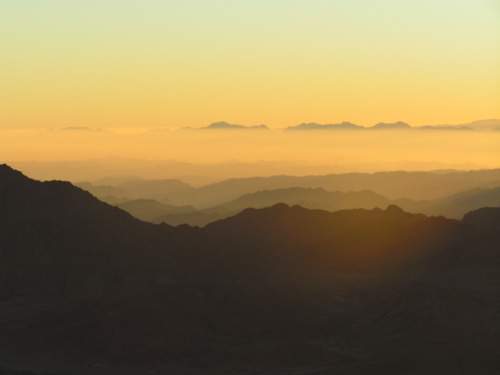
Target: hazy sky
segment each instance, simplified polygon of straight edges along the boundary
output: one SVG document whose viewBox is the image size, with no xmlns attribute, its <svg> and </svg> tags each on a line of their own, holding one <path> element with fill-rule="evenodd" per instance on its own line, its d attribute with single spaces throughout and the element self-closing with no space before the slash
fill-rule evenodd
<svg viewBox="0 0 500 375">
<path fill-rule="evenodd" d="M 264 123 L 278 127 L 305 121 L 330 122 L 344 120 L 367 123 L 402 119 L 416 124 L 462 122 L 476 119 L 500 117 L 500 0 L 112 0 L 2 0 L 0 7 L 0 107 L 0 127 L 62 127 L 66 126 L 119 127 L 163 126 L 167 127 L 198 126 L 221 119 L 247 124 Z"/>
</svg>

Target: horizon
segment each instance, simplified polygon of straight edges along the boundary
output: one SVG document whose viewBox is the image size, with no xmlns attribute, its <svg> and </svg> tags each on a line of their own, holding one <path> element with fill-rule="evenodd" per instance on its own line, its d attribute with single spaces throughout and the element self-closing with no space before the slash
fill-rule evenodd
<svg viewBox="0 0 500 375">
<path fill-rule="evenodd" d="M 97 130 L 82 128 L 37 129 L 0 129 L 0 160 L 20 165 L 30 162 L 54 163 L 50 173 L 33 170 L 33 165 L 28 167 L 37 177 L 56 178 L 69 176 L 64 168 L 56 169 L 57 162 L 66 162 L 75 166 L 84 161 L 96 161 L 94 175 L 100 177 L 134 174 L 140 177 L 152 178 L 156 172 L 159 176 L 179 178 L 187 174 L 196 183 L 219 180 L 224 178 L 280 174 L 302 175 L 347 172 L 370 172 L 387 170 L 480 169 L 491 169 L 500 167 L 500 121 L 490 121 L 483 127 L 484 122 L 474 123 L 468 128 L 453 128 L 465 123 L 428 129 L 354 129 L 306 129 L 302 130 L 286 129 L 250 130 L 230 129 L 172 130 L 148 128 L 109 128 Z M 153 169 L 154 164 L 167 164 L 168 161 L 177 163 L 176 167 L 164 165 L 169 171 L 162 170 L 159 165 Z M 216 169 L 217 164 L 234 164 L 225 171 Z M 126 167 L 126 160 L 135 162 L 133 167 Z M 72 168 L 72 181 L 78 173 L 77 169 Z M 182 163 L 186 163 L 186 171 L 182 171 Z M 88 170 L 80 173 L 89 176 Z M 239 170 L 235 164 L 240 164 Z"/>
<path fill-rule="evenodd" d="M 0 16 L 0 39 L 4 48 L 0 120 L 0 160 L 74 161 L 96 159 L 172 160 L 189 163 L 222 163 L 230 160 L 240 163 L 280 163 L 284 173 L 303 174 L 307 165 L 317 173 L 328 171 L 369 171 L 399 169 L 485 169 L 500 167 L 500 49 L 500 8 L 496 0 L 425 0 L 419 1 L 381 0 L 318 0 L 224 1 L 192 0 L 181 2 L 151 0 L 67 1 L 57 0 L 8 0 Z M 423 132 L 380 129 L 372 132 L 350 133 L 344 121 L 370 129 L 376 124 L 402 121 Z M 253 127 L 266 124 L 269 131 L 239 132 L 237 128 Z M 268 175 L 272 171 L 268 168 L 232 174 Z M 336 130 L 321 126 L 338 124 Z M 209 127 L 210 131 L 195 131 Z"/>
</svg>

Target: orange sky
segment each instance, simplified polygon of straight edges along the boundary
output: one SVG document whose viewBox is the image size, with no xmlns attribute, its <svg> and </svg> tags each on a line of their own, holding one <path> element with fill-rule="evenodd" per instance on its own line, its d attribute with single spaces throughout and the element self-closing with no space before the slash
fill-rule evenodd
<svg viewBox="0 0 500 375">
<path fill-rule="evenodd" d="M 0 15 L 0 41 L 2 45 L 0 106 L 0 126 L 55 128 L 71 126 L 108 127 L 160 127 L 201 126 L 220 119 L 245 124 L 265 123 L 273 127 L 283 127 L 305 121 L 334 122 L 345 120 L 367 124 L 382 121 L 404 120 L 415 124 L 464 122 L 479 119 L 500 117 L 500 7 L 496 0 L 425 0 L 413 1 L 391 0 L 287 0 L 222 1 L 194 0 L 178 2 L 153 0 L 65 1 L 60 0 L 32 1 L 7 0 Z"/>
</svg>

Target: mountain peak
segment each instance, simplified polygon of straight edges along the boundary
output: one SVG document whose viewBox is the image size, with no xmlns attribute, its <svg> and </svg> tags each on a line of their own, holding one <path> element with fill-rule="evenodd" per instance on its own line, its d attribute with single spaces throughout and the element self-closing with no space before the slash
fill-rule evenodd
<svg viewBox="0 0 500 375">
<path fill-rule="evenodd" d="M 386 212 L 389 213 L 398 214 L 405 213 L 405 211 L 397 205 L 392 204 L 388 206 L 387 205 Z"/>
<path fill-rule="evenodd" d="M 0 164 L 0 181 L 13 180 L 15 179 L 20 180 L 28 180 L 28 177 L 27 177 L 21 172 L 13 168 L 6 164 Z"/>
<path fill-rule="evenodd" d="M 464 215 L 463 222 L 467 225 L 471 227 L 495 229 L 498 231 L 500 228 L 500 207 L 485 207 L 470 212 Z"/>
<path fill-rule="evenodd" d="M 7 164 L 3 163 L 5 164 L 0 164 L 0 171 L 1 173 L 12 172 L 16 172 L 20 173 L 21 172 L 17 171 L 11 167 Z"/>
</svg>

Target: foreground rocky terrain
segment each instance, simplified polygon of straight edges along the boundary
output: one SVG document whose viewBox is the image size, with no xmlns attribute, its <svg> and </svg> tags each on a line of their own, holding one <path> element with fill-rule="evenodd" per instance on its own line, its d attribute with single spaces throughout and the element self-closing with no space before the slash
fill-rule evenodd
<svg viewBox="0 0 500 375">
<path fill-rule="evenodd" d="M 6 166 L 0 166 L 0 367 L 5 373 L 20 374 L 334 374 L 432 374 L 455 373 L 497 374 L 500 369 L 500 297 L 500 208 L 484 208 L 469 213 L 461 221 L 407 213 L 395 206 L 381 209 L 329 212 L 279 204 L 265 209 L 250 209 L 203 227 L 156 225 L 143 222 L 66 182 L 37 182 Z"/>
</svg>

